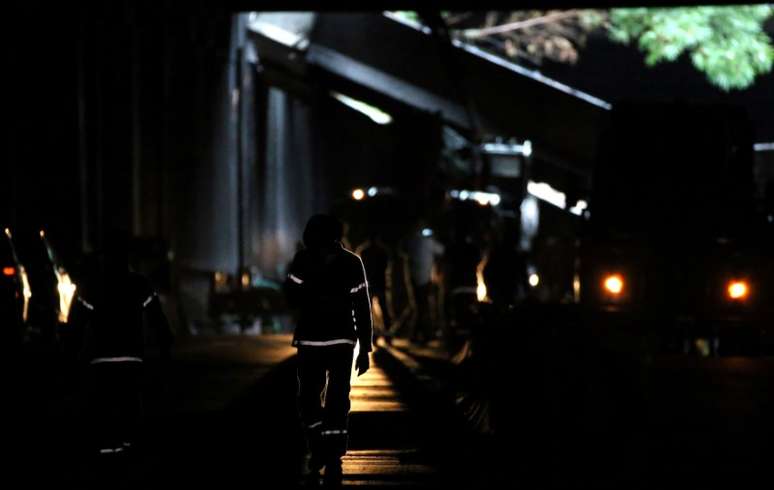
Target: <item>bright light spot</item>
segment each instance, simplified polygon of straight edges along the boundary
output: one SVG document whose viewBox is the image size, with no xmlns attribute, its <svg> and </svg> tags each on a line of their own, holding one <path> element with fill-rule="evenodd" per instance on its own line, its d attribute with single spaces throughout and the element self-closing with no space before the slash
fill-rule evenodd
<svg viewBox="0 0 774 490">
<path fill-rule="evenodd" d="M 355 200 L 359 201 L 365 198 L 365 192 L 361 189 L 359 188 L 352 191 L 352 198 Z"/>
<path fill-rule="evenodd" d="M 533 149 L 532 148 L 532 144 L 530 140 L 525 140 L 522 146 L 522 152 L 523 156 L 528 157 L 530 157 L 532 153 Z"/>
<path fill-rule="evenodd" d="M 760 152 L 767 151 L 774 151 L 774 142 L 770 142 L 766 143 L 758 143 L 754 144 L 754 151 Z"/>
<path fill-rule="evenodd" d="M 16 269 L 13 267 L 4 267 L 3 270 L 3 275 L 6 276 L 12 276 L 16 274 Z"/>
<path fill-rule="evenodd" d="M 483 150 L 488 153 L 500 155 L 522 155 L 526 157 L 530 156 L 532 152 L 532 146 L 530 141 L 526 140 L 523 144 L 495 143 L 487 143 L 483 145 Z"/>
<path fill-rule="evenodd" d="M 24 322 L 26 322 L 28 318 L 29 308 L 29 304 L 31 296 L 31 290 L 29 282 L 28 277 L 24 268 L 21 268 L 22 288 L 24 301 L 23 302 L 23 306 L 22 317 Z"/>
<path fill-rule="evenodd" d="M 531 273 L 528 279 L 529 285 L 532 287 L 537 287 L 540 281 L 539 275 L 535 273 Z"/>
<path fill-rule="evenodd" d="M 345 105 L 369 117 L 374 122 L 383 125 L 390 124 L 393 120 L 391 115 L 377 108 L 366 103 L 336 92 L 331 92 L 331 95 Z"/>
<path fill-rule="evenodd" d="M 298 45 L 304 38 L 304 37 L 273 24 L 255 19 L 251 19 L 250 26 L 251 29 L 273 40 L 286 46 L 292 47 Z"/>
<path fill-rule="evenodd" d="M 4 230 L 6 235 L 10 238 L 11 237 L 11 233 L 9 228 L 5 228 L 5 230 Z"/>
<path fill-rule="evenodd" d="M 45 232 L 44 230 L 40 230 L 39 234 L 41 238 L 44 238 L 45 236 Z"/>
<path fill-rule="evenodd" d="M 432 230 L 428 228 L 424 228 L 421 232 L 422 236 L 427 237 L 429 237 L 433 235 L 433 231 Z"/>
<path fill-rule="evenodd" d="M 527 187 L 528 193 L 536 197 L 562 209 L 566 209 L 566 194 L 555 189 L 546 183 L 540 183 L 529 181 Z"/>
<path fill-rule="evenodd" d="M 582 212 L 587 209 L 588 205 L 586 201 L 584 200 L 578 200 L 576 204 L 571 208 L 569 210 L 571 213 L 580 216 L 584 213 Z"/>
<path fill-rule="evenodd" d="M 488 261 L 488 257 L 485 256 L 479 263 L 477 267 L 476 274 L 477 284 L 476 293 L 478 302 L 489 302 L 488 294 L 487 289 L 484 278 L 483 272 L 486 265 Z"/>
<path fill-rule="evenodd" d="M 573 278 L 573 296 L 575 303 L 580 302 L 581 289 L 581 285 L 580 276 L 576 273 Z"/>
<path fill-rule="evenodd" d="M 624 286 L 623 278 L 618 274 L 613 274 L 606 277 L 603 284 L 606 291 L 613 295 L 618 295 L 622 293 Z"/>
<path fill-rule="evenodd" d="M 69 316 L 69 314 L 76 289 L 76 285 L 72 283 L 69 274 L 62 269 L 57 269 L 56 271 L 57 281 L 57 290 L 59 294 L 59 309 L 58 318 L 60 323 L 67 323 Z"/>
<path fill-rule="evenodd" d="M 376 196 L 376 195 L 378 191 L 376 187 L 369 187 L 369 189 L 367 191 L 368 196 L 372 197 Z"/>
<path fill-rule="evenodd" d="M 501 196 L 496 193 L 478 191 L 460 190 L 452 190 L 448 193 L 450 197 L 464 201 L 470 199 L 474 200 L 479 204 L 483 206 L 489 205 L 494 206 L 498 206 L 501 201 Z"/>
<path fill-rule="evenodd" d="M 727 293 L 730 299 L 737 300 L 743 300 L 748 296 L 749 292 L 749 288 L 748 284 L 744 281 L 740 280 L 733 280 L 728 283 L 727 289 Z"/>
</svg>

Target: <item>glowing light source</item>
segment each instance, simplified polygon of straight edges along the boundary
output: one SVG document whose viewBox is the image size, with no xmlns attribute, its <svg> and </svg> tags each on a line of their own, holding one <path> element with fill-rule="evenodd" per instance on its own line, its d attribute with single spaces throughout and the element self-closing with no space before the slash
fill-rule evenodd
<svg viewBox="0 0 774 490">
<path fill-rule="evenodd" d="M 424 228 L 421 232 L 422 236 L 426 237 L 430 237 L 434 234 L 433 233 L 432 229 L 428 228 Z"/>
<path fill-rule="evenodd" d="M 14 276 L 16 273 L 16 269 L 13 267 L 4 267 L 3 270 L 3 275 L 6 276 Z"/>
<path fill-rule="evenodd" d="M 580 216 L 584 213 L 582 212 L 587 209 L 588 205 L 588 203 L 584 200 L 578 200 L 575 205 L 568 210 L 573 214 Z"/>
<path fill-rule="evenodd" d="M 470 199 L 475 201 L 482 206 L 492 205 L 493 206 L 498 206 L 502 200 L 500 195 L 496 193 L 479 191 L 459 190 L 452 190 L 448 192 L 451 198 L 463 201 Z"/>
<path fill-rule="evenodd" d="M 529 275 L 528 281 L 530 286 L 533 287 L 537 287 L 540 281 L 540 277 L 537 273 L 533 273 Z"/>
<path fill-rule="evenodd" d="M 529 181 L 527 185 L 527 192 L 537 198 L 547 202 L 562 209 L 566 209 L 566 195 L 562 192 L 555 189 L 547 183 L 541 183 Z"/>
<path fill-rule="evenodd" d="M 749 286 L 746 281 L 740 280 L 733 280 L 728 282 L 727 289 L 727 293 L 729 298 L 733 300 L 744 300 L 749 294 Z"/>
<path fill-rule="evenodd" d="M 62 269 L 56 269 L 57 282 L 57 290 L 59 294 L 59 309 L 58 318 L 61 323 L 67 323 L 69 316 L 69 314 L 76 289 L 76 285 L 72 283 L 69 274 Z"/>
<path fill-rule="evenodd" d="M 369 197 L 373 197 L 377 195 L 378 191 L 379 190 L 375 187 L 369 187 L 367 191 L 367 193 Z"/>
<path fill-rule="evenodd" d="M 248 288 L 250 285 L 250 274 L 247 272 L 243 272 L 241 276 L 241 284 L 243 288 Z"/>
<path fill-rule="evenodd" d="M 490 300 L 488 296 L 488 293 L 484 278 L 483 272 L 485 268 L 488 261 L 488 257 L 486 256 L 478 263 L 476 273 L 477 284 L 476 293 L 478 302 L 489 302 Z"/>
<path fill-rule="evenodd" d="M 24 322 L 28 321 L 29 306 L 31 295 L 31 290 L 27 274 L 24 268 L 20 266 L 21 277 L 22 281 L 23 303 L 22 317 Z"/>
<path fill-rule="evenodd" d="M 10 238 L 11 238 L 11 232 L 9 228 L 5 228 L 4 231 L 6 235 Z"/>
<path fill-rule="evenodd" d="M 331 92 L 331 95 L 345 105 L 367 116 L 374 122 L 381 125 L 390 124 L 393 120 L 391 115 L 377 108 L 366 103 L 339 93 L 337 92 Z"/>
<path fill-rule="evenodd" d="M 365 192 L 361 189 L 359 188 L 352 191 L 352 198 L 355 200 L 359 201 L 365 198 Z"/>
<path fill-rule="evenodd" d="M 619 295 L 623 292 L 624 286 L 624 282 L 622 276 L 619 274 L 613 274 L 606 276 L 603 282 L 604 289 L 609 293 L 615 296 Z"/>
<path fill-rule="evenodd" d="M 484 152 L 500 155 L 522 155 L 528 158 L 532 153 L 532 145 L 530 140 L 525 140 L 522 144 L 504 143 L 497 142 L 493 143 L 487 143 L 483 145 Z"/>
</svg>

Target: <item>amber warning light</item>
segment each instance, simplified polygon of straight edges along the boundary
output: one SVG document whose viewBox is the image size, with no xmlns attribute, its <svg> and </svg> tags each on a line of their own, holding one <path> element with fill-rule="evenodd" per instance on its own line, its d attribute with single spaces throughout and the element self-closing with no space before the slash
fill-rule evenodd
<svg viewBox="0 0 774 490">
<path fill-rule="evenodd" d="M 11 276 L 15 275 L 16 271 L 14 267 L 4 267 L 3 270 L 3 275 L 6 276 Z"/>
</svg>

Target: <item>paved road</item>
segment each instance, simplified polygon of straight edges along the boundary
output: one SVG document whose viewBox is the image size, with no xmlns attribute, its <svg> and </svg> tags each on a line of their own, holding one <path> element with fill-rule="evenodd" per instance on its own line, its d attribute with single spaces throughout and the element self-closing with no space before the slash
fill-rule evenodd
<svg viewBox="0 0 774 490">
<path fill-rule="evenodd" d="M 344 486 L 439 488 L 453 485 L 474 488 L 528 487 L 553 488 L 649 488 L 673 483 L 689 487 L 723 485 L 747 489 L 755 479 L 767 478 L 774 456 L 774 359 L 659 359 L 645 366 L 599 355 L 577 364 L 579 357 L 557 348 L 516 354 L 497 365 L 497 374 L 475 371 L 466 386 L 495 386 L 500 397 L 495 404 L 470 404 L 455 387 L 436 390 L 454 370 L 426 349 L 379 350 L 375 353 L 373 369 L 353 382 L 350 450 L 344 460 Z M 84 453 L 86 420 L 79 416 L 83 404 L 66 379 L 67 372 L 48 362 L 23 365 L 20 385 L 9 388 L 8 404 L 16 408 L 8 427 L 20 436 L 9 438 L 8 447 L 14 448 L 8 468 L 33 487 L 46 484 L 67 488 L 164 488 L 190 486 L 296 488 L 300 469 L 302 440 L 295 410 L 295 371 L 288 336 L 215 336 L 185 340 L 177 347 L 176 360 L 163 383 L 150 383 L 142 456 L 127 468 L 100 476 L 92 459 Z M 502 433 L 494 437 L 464 431 L 462 411 L 471 416 L 496 410 Z"/>
<path fill-rule="evenodd" d="M 302 438 L 296 415 L 294 353 L 288 336 L 211 336 L 184 340 L 177 346 L 174 363 L 161 382 L 149 382 L 146 400 L 146 422 L 138 456 L 125 465 L 106 466 L 87 454 L 84 436 L 87 423 L 80 415 L 83 405 L 76 393 L 52 389 L 55 381 L 38 397 L 46 402 L 28 422 L 39 421 L 38 426 L 26 432 L 27 445 L 21 458 L 27 462 L 23 471 L 30 483 L 62 485 L 66 488 L 164 488 L 211 485 L 215 488 L 295 488 L 300 480 Z M 353 377 L 350 450 L 344 460 L 344 486 L 391 487 L 397 485 L 428 488 L 438 481 L 435 460 L 423 447 L 423 423 L 404 402 L 395 384 L 380 366 L 380 356 L 375 356 L 372 369 L 362 377 Z M 40 383 L 46 375 L 39 372 L 33 381 Z"/>
</svg>

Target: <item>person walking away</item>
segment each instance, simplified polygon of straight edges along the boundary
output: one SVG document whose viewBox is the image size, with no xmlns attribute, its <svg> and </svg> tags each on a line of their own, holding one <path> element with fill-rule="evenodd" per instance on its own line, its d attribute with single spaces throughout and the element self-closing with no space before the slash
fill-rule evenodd
<svg viewBox="0 0 774 490">
<path fill-rule="evenodd" d="M 350 382 L 355 345 L 359 343 L 359 354 L 355 363 L 360 376 L 370 368 L 369 353 L 372 349 L 372 324 L 368 286 L 364 267 L 360 258 L 341 245 L 343 226 L 334 216 L 320 214 L 310 218 L 303 233 L 305 249 L 298 252 L 291 263 L 284 286 L 288 302 L 297 314 L 297 323 L 292 344 L 298 348 L 298 401 L 300 417 L 305 429 L 308 457 L 305 477 L 316 477 L 325 466 L 325 479 L 334 482 L 342 477 L 341 459 L 347 450 Z"/>
<path fill-rule="evenodd" d="M 106 237 L 102 253 L 94 258 L 80 284 L 70 315 L 71 326 L 80 330 L 83 345 L 81 357 L 85 363 L 89 382 L 88 413 L 91 424 L 91 441 L 103 468 L 112 468 L 115 461 L 133 450 L 137 442 L 142 416 L 142 392 L 143 366 L 147 333 L 153 332 L 162 362 L 169 360 L 172 341 L 172 334 L 158 296 L 147 279 L 128 268 L 127 237 L 120 231 Z"/>
</svg>

